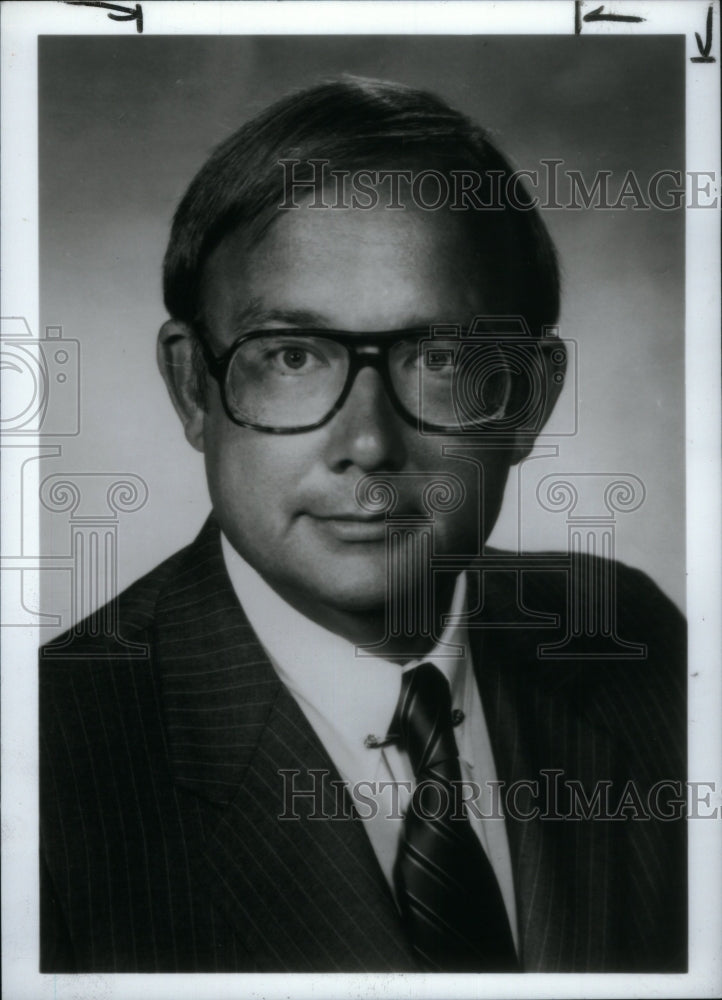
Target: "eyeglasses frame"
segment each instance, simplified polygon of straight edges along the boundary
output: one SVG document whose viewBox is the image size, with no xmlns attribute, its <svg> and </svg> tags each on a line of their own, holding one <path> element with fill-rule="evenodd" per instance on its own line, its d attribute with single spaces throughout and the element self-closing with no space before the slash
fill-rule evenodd
<svg viewBox="0 0 722 1000">
<path fill-rule="evenodd" d="M 320 328 L 293 328 L 270 328 L 250 331 L 240 336 L 220 355 L 213 354 L 204 335 L 200 333 L 197 337 L 208 372 L 219 385 L 224 412 L 235 425 L 266 433 L 287 435 L 308 432 L 324 426 L 341 410 L 351 392 L 358 374 L 364 367 L 373 367 L 378 373 L 394 409 L 410 426 L 427 433 L 450 433 L 449 425 L 431 423 L 406 410 L 394 387 L 389 368 L 388 355 L 395 343 L 415 337 L 431 341 L 429 328 L 412 328 L 369 333 Z M 226 388 L 226 379 L 235 354 L 243 344 L 251 340 L 270 335 L 317 337 L 339 343 L 347 349 L 349 354 L 349 367 L 343 388 L 335 404 L 325 416 L 314 423 L 292 428 L 268 426 L 243 420 L 234 415 L 228 403 Z M 479 427 L 485 426 L 480 420 Z"/>
</svg>

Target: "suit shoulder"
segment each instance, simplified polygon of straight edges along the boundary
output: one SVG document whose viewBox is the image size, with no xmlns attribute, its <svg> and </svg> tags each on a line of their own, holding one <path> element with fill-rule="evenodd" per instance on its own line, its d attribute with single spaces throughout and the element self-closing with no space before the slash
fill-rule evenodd
<svg viewBox="0 0 722 1000">
<path fill-rule="evenodd" d="M 491 569 L 485 565 L 484 557 L 471 567 L 480 570 L 484 577 L 484 589 L 495 605 L 515 605 L 520 601 L 528 608 L 559 615 L 563 620 L 575 607 L 583 608 L 588 616 L 597 612 L 613 613 L 618 621 L 633 620 L 645 631 L 685 632 L 685 619 L 679 609 L 646 573 L 618 561 L 591 555 L 573 555 L 560 551 L 541 551 L 521 555 L 489 549 Z"/>
<path fill-rule="evenodd" d="M 501 615 L 496 604 L 489 599 L 499 618 L 511 622 L 498 640 L 507 662 L 518 663 L 530 682 L 573 702 L 581 713 L 602 718 L 615 727 L 624 716 L 624 725 L 632 726 L 635 712 L 640 719 L 657 709 L 661 727 L 668 725 L 681 733 L 687 721 L 685 708 L 687 643 L 685 618 L 676 606 L 645 573 L 619 562 L 593 556 L 574 556 L 550 552 L 510 560 L 509 568 L 498 574 L 492 569 L 485 599 L 489 597 L 494 576 L 500 577 L 495 589 L 502 597 Z"/>
<path fill-rule="evenodd" d="M 144 642 L 153 623 L 159 596 L 178 573 L 194 543 L 191 543 L 171 556 L 133 583 L 122 592 L 67 631 L 42 647 L 40 651 L 41 677 L 48 679 L 54 672 L 53 667 L 61 664 L 67 668 L 68 661 L 89 663 L 96 656 L 121 659 L 138 651 L 135 647 Z"/>
<path fill-rule="evenodd" d="M 530 568 L 527 563 L 522 570 L 523 593 L 526 601 L 543 609 L 556 610 L 566 617 L 583 608 L 588 621 L 595 621 L 600 615 L 606 621 L 611 617 L 620 625 L 629 623 L 652 640 L 660 636 L 684 635 L 686 630 L 685 618 L 677 606 L 645 572 L 620 562 L 601 557 L 584 555 L 572 558 L 562 553 L 539 553 L 539 566 Z"/>
<path fill-rule="evenodd" d="M 556 573 L 553 581 L 541 575 L 524 594 L 534 607 L 549 609 L 562 603 L 560 641 L 547 642 L 545 651 L 548 677 L 557 677 L 561 687 L 582 715 L 611 732 L 632 757 L 644 759 L 650 772 L 664 760 L 670 773 L 681 773 L 686 733 L 686 694 L 687 644 L 686 621 L 680 610 L 642 570 L 598 557 L 583 557 L 567 575 Z"/>
</svg>

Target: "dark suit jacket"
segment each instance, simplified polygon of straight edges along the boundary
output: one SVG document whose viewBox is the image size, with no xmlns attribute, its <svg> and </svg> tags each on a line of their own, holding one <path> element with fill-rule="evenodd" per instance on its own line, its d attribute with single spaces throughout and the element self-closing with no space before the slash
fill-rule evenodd
<svg viewBox="0 0 722 1000">
<path fill-rule="evenodd" d="M 359 817 L 340 817 L 332 788 L 322 786 L 328 819 L 312 819 L 313 799 L 297 799 L 298 820 L 278 820 L 286 807 L 281 770 L 299 770 L 295 787 L 310 787 L 313 769 L 337 772 L 303 714 L 276 675 L 235 597 L 223 563 L 217 527 L 211 518 L 196 541 L 131 587 L 109 608 L 45 649 L 41 662 L 41 966 L 43 971 L 416 971 L 393 900 Z M 566 573 L 549 569 L 523 573 L 513 570 L 470 575 L 484 581 L 480 616 L 492 625 L 529 611 L 561 614 L 560 629 L 490 627 L 471 631 L 478 679 L 500 781 L 541 780 L 536 803 L 550 818 L 506 817 L 525 971 L 602 971 L 683 970 L 686 962 L 686 860 L 684 823 L 640 818 L 639 804 L 657 780 L 685 778 L 685 636 L 680 615 L 643 574 L 617 566 L 618 635 L 648 645 L 646 659 L 539 659 L 536 649 L 565 633 Z M 616 810 L 627 780 L 635 782 L 618 819 L 557 819 L 548 794 L 553 778 L 539 770 L 563 769 L 557 813 L 565 811 L 567 782 L 578 780 L 589 797 L 597 780 L 612 782 L 609 812 Z M 610 573 L 611 564 L 592 561 L 584 573 Z M 589 640 L 589 653 L 599 652 L 597 640 Z M 519 795 L 519 811 L 530 805 Z"/>
</svg>

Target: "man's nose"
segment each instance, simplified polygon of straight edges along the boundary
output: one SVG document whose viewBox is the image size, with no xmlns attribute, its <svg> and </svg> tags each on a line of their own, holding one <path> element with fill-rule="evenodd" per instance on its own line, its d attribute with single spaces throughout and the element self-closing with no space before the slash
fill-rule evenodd
<svg viewBox="0 0 722 1000">
<path fill-rule="evenodd" d="M 350 393 L 340 411 L 333 417 L 328 426 L 329 434 L 326 459 L 330 468 L 339 471 L 354 465 L 366 472 L 377 470 L 400 469 L 406 460 L 406 449 L 402 421 L 388 396 L 379 372 L 371 367 L 366 367 L 358 372 Z"/>
</svg>

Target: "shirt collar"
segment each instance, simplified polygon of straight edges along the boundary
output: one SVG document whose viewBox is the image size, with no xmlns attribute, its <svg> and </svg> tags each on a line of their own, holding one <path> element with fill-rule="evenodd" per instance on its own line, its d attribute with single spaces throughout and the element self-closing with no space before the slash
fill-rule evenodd
<svg viewBox="0 0 722 1000">
<path fill-rule="evenodd" d="M 347 779 L 357 773 L 357 761 L 369 759 L 369 750 L 364 747 L 365 738 L 371 734 L 384 739 L 399 699 L 402 673 L 423 662 L 434 662 L 447 678 L 451 687 L 452 705 L 467 712 L 473 671 L 468 647 L 466 626 L 459 621 L 466 606 L 466 573 L 461 573 L 457 579 L 447 624 L 440 640 L 430 654 L 399 667 L 397 663 L 365 653 L 351 643 L 307 618 L 277 594 L 256 570 L 245 561 L 222 533 L 221 538 L 224 559 L 234 590 L 255 632 L 268 654 L 278 675 L 297 700 L 328 749 L 327 736 L 337 749 L 336 765 Z M 461 756 L 467 756 L 464 738 L 459 741 Z M 461 649 L 461 655 L 453 655 L 454 646 Z"/>
</svg>

